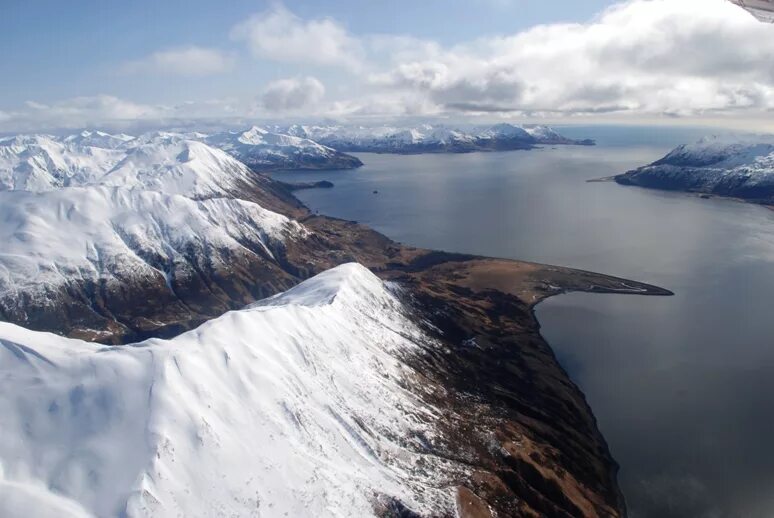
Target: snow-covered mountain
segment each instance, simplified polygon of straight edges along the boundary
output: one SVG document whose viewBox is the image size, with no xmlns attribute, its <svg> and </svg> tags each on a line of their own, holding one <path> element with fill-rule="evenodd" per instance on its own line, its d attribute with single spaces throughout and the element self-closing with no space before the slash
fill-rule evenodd
<svg viewBox="0 0 774 518">
<path fill-rule="evenodd" d="M 218 133 L 203 138 L 206 143 L 223 150 L 255 170 L 260 171 L 294 169 L 349 169 L 359 167 L 363 165 L 359 159 L 313 141 L 307 138 L 272 132 L 258 127 L 253 127 L 245 131 Z"/>
<path fill-rule="evenodd" d="M 245 163 L 253 171 L 304 169 L 331 169 L 352 168 L 363 165 L 358 159 L 308 140 L 286 135 L 279 135 L 255 128 L 245 132 L 208 135 L 197 133 L 154 132 L 136 137 L 85 131 L 79 134 L 62 137 L 47 135 L 22 135 L 0 139 L 0 190 L 14 189 L 38 191 L 100 182 L 108 175 L 127 177 L 139 174 L 172 184 L 175 178 L 185 174 L 174 169 L 189 166 L 198 172 L 204 189 L 201 194 L 207 195 L 207 181 L 201 176 L 212 175 L 207 170 L 226 168 L 235 172 L 241 167 L 237 162 Z M 139 179 L 125 178 L 135 184 Z M 113 179 L 111 184 L 122 181 Z"/>
<path fill-rule="evenodd" d="M 616 177 L 616 181 L 621 184 L 669 190 L 676 190 L 734 197 L 761 203 L 774 204 L 774 136 L 724 136 L 722 137 L 707 137 L 694 144 L 680 146 L 658 161 Z"/>
<path fill-rule="evenodd" d="M 217 308 L 224 311 L 257 296 L 275 293 L 298 282 L 295 273 L 287 272 L 286 243 L 303 241 L 309 234 L 300 224 L 274 211 L 295 215 L 298 202 L 270 179 L 257 173 L 222 151 L 180 134 L 154 133 L 135 138 L 85 132 L 72 137 L 29 136 L 5 139 L 0 146 L 4 160 L 0 172 L 5 180 L 0 191 L 0 237 L 4 244 L 0 251 L 0 317 L 39 329 L 67 330 L 68 334 L 98 339 L 147 331 L 172 323 L 206 318 Z M 135 315 L 127 320 L 121 316 L 126 310 Z"/>
<path fill-rule="evenodd" d="M 18 189 L 22 190 L 41 191 L 72 185 L 80 185 L 92 182 L 100 178 L 126 156 L 121 145 L 117 148 L 94 146 L 89 138 L 91 134 L 86 133 L 62 139 L 45 135 L 23 135 L 0 139 L 0 190 Z"/>
<path fill-rule="evenodd" d="M 35 327 L 49 327 L 58 319 L 81 328 L 80 335 L 99 337 L 97 316 L 108 319 L 117 306 L 137 304 L 136 297 L 143 296 L 152 328 L 153 312 L 160 305 L 172 310 L 187 299 L 196 300 L 196 290 L 204 290 L 228 300 L 228 290 L 242 284 L 259 285 L 258 279 L 247 273 L 260 267 L 271 272 L 275 282 L 280 282 L 285 274 L 278 263 L 287 241 L 303 239 L 308 233 L 300 224 L 251 202 L 228 198 L 199 200 L 147 190 L 100 186 L 66 188 L 40 193 L 21 191 L 0 192 L 0 297 L 0 314 Z M 131 327 L 143 327 L 142 322 L 124 322 Z"/>
<path fill-rule="evenodd" d="M 95 182 L 101 185 L 148 189 L 170 194 L 178 194 L 191 197 L 202 198 L 238 193 L 240 187 L 253 181 L 257 176 L 242 163 L 220 150 L 199 142 L 174 134 L 159 134 L 149 138 L 142 139 L 134 146 L 126 150 L 125 157 Z"/>
<path fill-rule="evenodd" d="M 425 124 L 413 127 L 377 126 L 373 127 L 359 126 L 340 126 L 296 125 L 288 127 L 274 127 L 273 130 L 312 140 L 341 151 L 411 154 L 449 152 L 448 153 L 482 151 L 528 149 L 540 144 L 558 144 L 593 145 L 592 141 L 585 140 L 579 141 L 565 138 L 552 129 L 545 126 L 518 126 L 510 124 L 498 124 L 493 126 L 461 128 L 439 125 Z"/>
<path fill-rule="evenodd" d="M 110 134 L 99 131 L 86 131 L 66 137 L 60 140 L 66 144 L 71 144 L 82 147 L 91 147 L 109 149 L 118 149 L 125 148 L 135 137 L 125 134 Z"/>
<path fill-rule="evenodd" d="M 543 126 L 516 126 L 508 124 L 464 129 L 428 124 L 414 127 L 303 126 L 252 128 L 245 131 L 229 131 L 215 134 L 155 132 L 135 137 L 123 134 L 115 135 L 92 131 L 61 137 L 46 135 L 22 135 L 0 139 L 0 191 L 13 189 L 39 191 L 104 182 L 110 185 L 135 185 L 154 181 L 160 189 L 170 187 L 174 193 L 181 193 L 174 179 L 184 174 L 176 169 L 191 167 L 201 175 L 195 187 L 199 196 L 209 196 L 212 185 L 204 177 L 212 174 L 206 170 L 227 168 L 237 172 L 236 160 L 253 171 L 352 169 L 362 166 L 362 161 L 346 152 L 415 153 L 461 152 L 526 149 L 542 144 L 594 144 L 590 141 L 578 141 L 565 138 L 550 128 Z M 230 162 L 219 150 L 235 160 Z"/>
<path fill-rule="evenodd" d="M 43 193 L 0 191 L 0 240 L 4 243 L 0 255 L 0 298 L 10 297 L 22 290 L 49 289 L 53 286 L 90 277 L 108 281 L 113 275 L 161 276 L 169 283 L 176 277 L 175 270 L 183 266 L 185 252 L 198 249 L 213 267 L 227 267 L 229 258 L 218 255 L 224 250 L 241 248 L 245 242 L 263 250 L 268 256 L 287 239 L 303 235 L 304 229 L 296 222 L 246 201 L 222 198 L 201 200 L 151 191 L 100 186 L 66 188 Z"/>
<path fill-rule="evenodd" d="M 465 470 L 462 465 L 431 455 L 439 412 L 421 399 L 415 385 L 420 375 L 405 362 L 431 340 L 407 317 L 406 309 L 374 275 L 360 265 L 350 264 L 330 270 L 278 296 L 225 315 L 176 338 L 111 348 L 0 323 L 0 411 L 4 419 L 0 447 L 0 514 L 6 518 L 114 516 L 140 517 L 211 516 L 375 516 L 397 502 L 428 517 L 455 514 L 455 490 L 448 481 Z"/>
<path fill-rule="evenodd" d="M 121 138 L 102 134 L 95 140 L 91 134 L 85 132 L 79 135 L 63 138 L 41 135 L 21 136 L 0 140 L 0 190 L 22 190 L 41 192 L 72 186 L 105 185 L 156 190 L 169 194 L 177 194 L 194 197 L 203 197 L 223 195 L 253 180 L 257 176 L 243 164 L 222 151 L 179 134 L 155 133 L 136 138 Z"/>
</svg>

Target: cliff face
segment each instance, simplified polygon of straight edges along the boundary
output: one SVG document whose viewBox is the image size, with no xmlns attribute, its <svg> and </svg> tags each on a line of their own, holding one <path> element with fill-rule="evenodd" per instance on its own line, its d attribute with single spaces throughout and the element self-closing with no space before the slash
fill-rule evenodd
<svg viewBox="0 0 774 518">
<path fill-rule="evenodd" d="M 40 298 L 16 296 L 13 308 L 4 307 L 2 318 L 29 328 L 113 344 L 125 344 L 141 338 L 173 336 L 232 310 L 282 291 L 340 264 L 358 262 L 390 283 L 412 329 L 419 329 L 424 337 L 410 354 L 399 356 L 410 374 L 402 383 L 433 415 L 434 439 L 430 442 L 417 435 L 410 441 L 418 455 L 442 464 L 412 464 L 412 468 L 443 476 L 461 516 L 622 516 L 625 508 L 616 483 L 616 468 L 581 392 L 570 381 L 541 337 L 531 308 L 544 297 L 570 290 L 665 295 L 658 288 L 595 274 L 533 264 L 440 253 L 403 246 L 359 224 L 310 214 L 283 185 L 259 176 L 244 180 L 239 189 L 208 198 L 176 200 L 197 215 L 201 205 L 221 204 L 225 206 L 201 220 L 202 228 L 160 249 L 166 256 L 140 256 L 159 242 L 150 234 L 138 233 L 151 240 L 138 248 L 125 239 L 115 246 L 127 246 L 149 268 L 145 276 L 130 268 L 111 269 L 112 277 L 69 276 L 64 284 L 48 286 L 43 305 Z M 376 498 L 373 513 L 383 516 L 439 515 L 403 499 Z M 106 235 L 125 229 L 166 227 L 161 215 L 155 215 L 151 226 L 136 222 L 146 211 L 132 202 L 119 212 L 136 224 L 116 220 Z M 244 204 L 272 210 L 270 215 L 237 211 L 231 225 L 223 216 Z M 102 254 L 99 265 L 108 264 L 109 258 Z M 213 226 L 226 232 L 203 232 Z M 257 214 L 267 217 L 257 226 Z M 181 218 L 189 226 L 193 216 Z M 391 330 L 404 335 L 405 328 Z M 296 325 L 288 319 L 283 326 Z M 161 195 L 144 193 L 154 199 Z"/>
</svg>

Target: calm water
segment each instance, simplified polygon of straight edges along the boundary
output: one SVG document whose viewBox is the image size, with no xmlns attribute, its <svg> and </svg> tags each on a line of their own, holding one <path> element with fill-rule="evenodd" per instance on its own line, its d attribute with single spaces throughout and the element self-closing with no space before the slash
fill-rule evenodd
<svg viewBox="0 0 774 518">
<path fill-rule="evenodd" d="M 627 277 L 667 287 L 678 294 L 670 298 L 575 294 L 550 299 L 537 308 L 542 330 L 571 376 L 583 388 L 621 467 L 620 481 L 633 517 L 717 517 L 772 518 L 774 510 L 774 211 L 734 202 L 622 187 L 609 183 L 585 183 L 590 178 L 608 176 L 658 158 L 675 145 L 696 138 L 707 131 L 634 128 L 567 128 L 564 133 L 598 138 L 600 145 L 592 148 L 563 147 L 524 152 L 457 155 L 393 156 L 363 154 L 364 169 L 329 173 L 284 173 L 281 178 L 294 181 L 328 178 L 337 185 L 333 190 L 300 191 L 301 199 L 321 213 L 361 221 L 402 242 L 425 247 L 565 265 Z"/>
</svg>

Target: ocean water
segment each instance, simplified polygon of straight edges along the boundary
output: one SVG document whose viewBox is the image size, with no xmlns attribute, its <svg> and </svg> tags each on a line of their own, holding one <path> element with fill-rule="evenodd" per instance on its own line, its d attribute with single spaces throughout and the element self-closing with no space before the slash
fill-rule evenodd
<svg viewBox="0 0 774 518">
<path fill-rule="evenodd" d="M 352 171 L 275 174 L 285 181 L 331 180 L 334 189 L 299 191 L 299 198 L 320 213 L 363 222 L 399 241 L 417 246 L 562 265 L 635 279 L 669 288 L 677 294 L 671 298 L 578 294 L 555 297 L 537 307 L 542 331 L 571 377 L 584 390 L 621 470 L 619 477 L 632 517 L 720 518 L 724 517 L 769 518 L 774 516 L 774 216 L 774 211 L 743 203 L 585 181 L 616 174 L 659 158 L 673 147 L 713 132 L 699 128 L 677 129 L 630 127 L 562 127 L 568 136 L 597 138 L 597 147 L 548 146 L 540 150 L 482 154 L 405 156 L 361 154 L 365 167 Z"/>
</svg>

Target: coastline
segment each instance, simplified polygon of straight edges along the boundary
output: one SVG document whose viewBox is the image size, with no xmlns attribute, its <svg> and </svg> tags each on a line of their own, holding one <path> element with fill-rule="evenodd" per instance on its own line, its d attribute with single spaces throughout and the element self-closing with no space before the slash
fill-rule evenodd
<svg viewBox="0 0 774 518">
<path fill-rule="evenodd" d="M 742 198 L 734 196 L 706 192 L 699 190 L 673 189 L 665 189 L 634 184 L 632 183 L 622 183 L 618 181 L 619 176 L 624 178 L 625 174 L 585 180 L 588 183 L 615 183 L 624 187 L 634 187 L 653 191 L 678 193 L 707 200 L 714 199 L 726 200 L 764 207 L 770 210 L 774 210 L 774 205 L 771 201 L 765 200 L 766 201 Z"/>
<path fill-rule="evenodd" d="M 165 324 L 149 330 L 141 337 L 172 336 L 200 325 L 203 318 L 214 318 L 227 311 L 284 290 L 303 279 L 343 263 L 358 261 L 385 280 L 394 281 L 403 289 L 413 318 L 438 344 L 412 360 L 430 383 L 419 383 L 413 390 L 431 390 L 426 396 L 444 410 L 440 444 L 431 446 L 431 452 L 469 465 L 473 475 L 457 482 L 458 493 L 501 515 L 591 516 L 625 516 L 625 505 L 616 478 L 618 468 L 582 391 L 572 382 L 541 333 L 534 309 L 539 302 L 553 296 L 574 291 L 647 295 L 671 295 L 668 290 L 634 281 L 564 267 L 435 251 L 405 246 L 357 222 L 315 215 L 282 185 L 273 183 L 250 195 L 297 219 L 311 232 L 307 239 L 291 242 L 275 264 L 263 262 L 248 254 L 233 261 L 241 274 L 231 272 L 219 281 L 216 272 L 205 282 L 226 282 L 234 287 L 228 300 L 215 305 L 211 290 L 189 287 L 190 299 L 174 299 L 189 309 L 176 312 L 154 311 L 154 324 Z M 149 287 L 127 285 L 127 298 L 114 315 L 118 322 L 132 321 L 144 309 L 131 301 L 159 300 L 158 308 L 170 307 L 159 296 L 168 296 L 166 286 L 160 284 Z M 137 340 L 137 336 L 116 331 L 109 320 L 99 341 L 117 343 Z M 61 334 L 78 333 L 65 321 L 55 320 Z"/>
<path fill-rule="evenodd" d="M 521 441 L 531 444 L 529 449 L 511 449 L 510 455 L 521 460 L 521 470 L 534 469 L 546 487 L 558 487 L 564 494 L 575 495 L 573 516 L 626 516 L 625 501 L 616 481 L 618 469 L 584 394 L 572 381 L 541 332 L 534 308 L 541 302 L 556 295 L 577 291 L 596 293 L 636 294 L 650 296 L 669 296 L 672 292 L 651 285 L 569 268 L 440 252 L 422 251 L 405 268 L 383 270 L 380 275 L 409 287 L 412 299 L 421 301 L 419 313 L 437 329 L 453 353 L 449 366 L 440 367 L 446 383 L 467 394 L 486 394 L 480 398 L 488 405 L 500 400 L 499 410 L 491 409 L 477 421 L 505 412 L 503 419 L 513 434 L 527 438 Z M 470 489 L 487 501 L 492 501 L 487 487 L 477 486 Z M 519 512 L 547 513 L 546 509 L 530 508 Z M 499 442 L 503 448 L 512 440 L 512 435 Z M 434 354 L 433 369 L 443 364 Z M 580 466 L 591 467 L 580 476 Z"/>
</svg>

